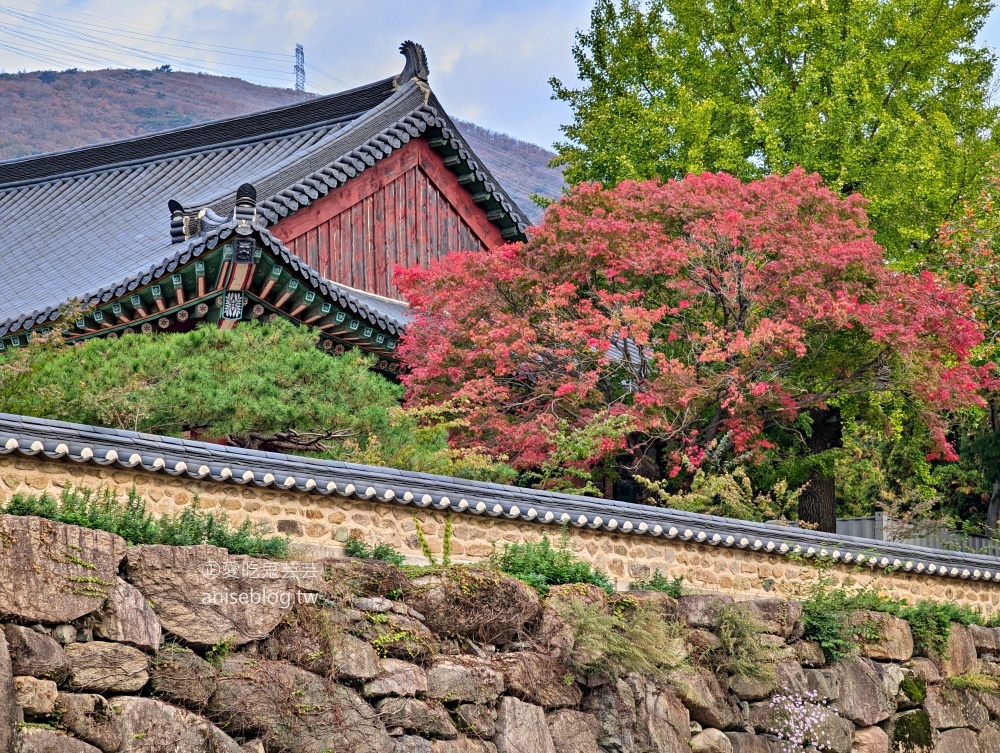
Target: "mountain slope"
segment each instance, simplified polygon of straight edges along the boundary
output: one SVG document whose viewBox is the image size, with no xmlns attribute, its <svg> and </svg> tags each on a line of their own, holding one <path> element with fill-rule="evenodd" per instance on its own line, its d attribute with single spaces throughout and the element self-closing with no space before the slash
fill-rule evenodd
<svg viewBox="0 0 1000 753">
<path fill-rule="evenodd" d="M 121 70 L 71 71 L 57 72 L 50 71 L 0 75 L 0 161 L 46 152 L 62 150 L 283 106 L 314 95 L 252 84 L 241 79 L 165 70 Z M 553 198 L 559 195 L 563 185 L 561 170 L 546 167 L 554 154 L 540 147 L 460 120 L 456 123 L 472 147 L 522 209 L 536 222 L 542 213 L 529 197 L 532 192 Z"/>
</svg>

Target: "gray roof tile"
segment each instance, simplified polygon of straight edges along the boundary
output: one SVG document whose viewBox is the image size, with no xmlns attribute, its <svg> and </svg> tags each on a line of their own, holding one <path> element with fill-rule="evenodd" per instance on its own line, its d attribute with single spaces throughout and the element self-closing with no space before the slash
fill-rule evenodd
<svg viewBox="0 0 1000 753">
<path fill-rule="evenodd" d="M 10 324 L 28 318 L 48 317 L 71 296 L 90 301 L 96 295 L 120 295 L 188 260 L 170 243 L 167 201 L 174 198 L 187 207 L 207 207 L 224 217 L 233 209 L 235 185 L 251 183 L 257 187 L 261 214 L 272 222 L 322 194 L 309 185 L 326 187 L 377 162 L 370 152 L 388 153 L 404 134 L 434 131 L 445 135 L 456 150 L 469 150 L 427 86 L 409 80 L 397 88 L 391 78 L 364 87 L 268 111 L 131 139 L 0 163 L 0 267 L 0 323 Z M 386 317 L 399 322 L 402 305 L 378 304 L 361 294 L 365 308 L 391 307 Z M 516 209 L 514 228 L 523 233 L 528 220 Z M 499 206 L 510 200 L 499 188 L 493 198 Z"/>
<path fill-rule="evenodd" d="M 225 468 L 234 475 L 223 483 L 253 483 L 260 486 L 281 487 L 290 476 L 299 491 L 321 494 L 335 493 L 361 499 L 375 498 L 377 504 L 428 504 L 460 514 L 483 514 L 521 519 L 538 524 L 566 524 L 620 532 L 638 536 L 676 538 L 717 546 L 806 557 L 827 556 L 844 562 L 963 579 L 1000 581 L 1000 558 L 822 533 L 789 527 L 743 521 L 680 511 L 413 472 L 244 449 L 213 444 L 0 413 L 0 453 L 36 454 L 33 444 L 41 442 L 47 455 L 72 461 L 131 467 L 130 455 L 139 454 L 144 470 L 199 478 L 202 465 L 211 468 L 210 478 L 219 481 Z M 252 471 L 253 481 L 243 480 L 244 467 Z M 58 445 L 68 445 L 68 452 L 54 451 Z"/>
</svg>

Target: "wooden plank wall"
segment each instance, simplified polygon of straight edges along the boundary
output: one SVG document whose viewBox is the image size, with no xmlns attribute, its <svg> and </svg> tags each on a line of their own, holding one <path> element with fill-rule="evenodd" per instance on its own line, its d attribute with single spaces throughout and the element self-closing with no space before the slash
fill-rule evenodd
<svg viewBox="0 0 1000 753">
<path fill-rule="evenodd" d="M 427 265 L 429 261 L 458 250 L 481 251 L 499 241 L 499 230 L 485 220 L 485 215 L 457 182 L 457 178 L 440 163 L 440 158 L 419 139 L 368 169 L 328 195 L 277 223 L 272 230 L 293 252 L 328 279 L 384 296 L 399 298 L 399 292 L 392 281 L 395 266 Z"/>
</svg>

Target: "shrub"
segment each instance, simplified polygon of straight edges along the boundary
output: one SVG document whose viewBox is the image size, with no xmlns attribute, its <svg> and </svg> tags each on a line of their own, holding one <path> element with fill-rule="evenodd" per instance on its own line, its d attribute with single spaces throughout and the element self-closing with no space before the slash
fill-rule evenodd
<svg viewBox="0 0 1000 753">
<path fill-rule="evenodd" d="M 669 579 L 658 570 L 653 575 L 647 578 L 630 582 L 630 590 L 641 590 L 663 592 L 674 598 L 679 598 L 682 594 L 682 586 L 683 576 L 679 576 L 672 579 Z"/>
<path fill-rule="evenodd" d="M 908 621 L 913 636 L 915 651 L 922 653 L 944 656 L 947 651 L 952 622 L 958 622 L 967 626 L 971 624 L 982 624 L 982 616 L 967 607 L 945 602 L 922 601 L 913 605 L 901 608 L 896 615 Z"/>
<path fill-rule="evenodd" d="M 803 601 L 804 638 L 820 643 L 827 660 L 835 661 L 856 649 L 858 641 L 876 640 L 878 636 L 871 625 L 850 625 L 848 612 L 856 610 L 878 611 L 894 615 L 907 621 L 913 634 L 915 652 L 943 656 L 947 650 L 952 621 L 967 625 L 985 623 L 979 611 L 947 602 L 921 601 L 911 605 L 904 599 L 892 599 L 876 587 L 853 589 L 838 586 L 830 579 L 824 578 L 812 587 Z"/>
<path fill-rule="evenodd" d="M 806 598 L 802 600 L 805 638 L 819 643 L 828 661 L 835 661 L 853 652 L 856 648 L 857 640 L 871 640 L 877 638 L 866 625 L 850 627 L 848 623 L 848 612 L 855 610 L 885 611 L 895 613 L 903 602 L 896 602 L 873 589 L 849 590 L 838 586 L 831 579 L 823 578 L 810 588 Z"/>
<path fill-rule="evenodd" d="M 15 494 L 6 505 L 0 507 L 0 514 L 36 516 L 60 522 L 113 533 L 123 537 L 130 545 L 151 544 L 186 545 L 209 544 L 225 548 L 231 553 L 274 558 L 287 557 L 289 540 L 283 536 L 267 536 L 268 525 L 246 519 L 238 526 L 233 526 L 225 513 L 201 510 L 191 505 L 178 513 L 156 516 L 149 511 L 145 501 L 134 487 L 122 498 L 111 489 L 103 488 L 96 491 L 88 488 L 67 486 L 58 499 L 47 493 L 37 495 Z"/>
<path fill-rule="evenodd" d="M 603 602 L 586 603 L 579 598 L 567 601 L 559 600 L 549 602 L 557 613 L 574 631 L 574 644 L 570 657 L 570 663 L 575 671 L 585 676 L 606 675 L 613 677 L 630 672 L 651 673 L 655 674 L 682 666 L 686 659 L 681 632 L 683 628 L 680 623 L 667 622 L 651 609 L 633 603 L 626 609 L 609 610 Z"/>
<path fill-rule="evenodd" d="M 405 557 L 389 544 L 380 542 L 373 546 L 352 535 L 345 543 L 345 549 L 347 556 L 360 559 L 375 559 L 397 565 L 403 564 Z"/>
<path fill-rule="evenodd" d="M 570 547 L 568 531 L 564 530 L 558 546 L 554 547 L 544 534 L 539 542 L 519 544 L 505 544 L 502 554 L 494 551 L 490 563 L 503 572 L 519 579 L 538 590 L 541 595 L 546 595 L 550 586 L 577 583 L 595 584 L 609 593 L 614 592 L 614 585 L 606 574 L 579 559 Z"/>
<path fill-rule="evenodd" d="M 718 612 L 719 626 L 716 632 L 721 644 L 718 648 L 711 650 L 704 658 L 712 668 L 749 682 L 772 683 L 775 679 L 775 663 L 778 657 L 776 648 L 764 643 L 761 638 L 764 632 L 765 627 L 746 607 L 739 604 L 730 604 L 720 608 Z"/>
</svg>

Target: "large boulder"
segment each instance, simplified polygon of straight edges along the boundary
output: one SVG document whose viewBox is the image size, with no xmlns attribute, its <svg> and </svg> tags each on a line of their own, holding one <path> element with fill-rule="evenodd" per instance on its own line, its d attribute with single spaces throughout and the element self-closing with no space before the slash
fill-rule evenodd
<svg viewBox="0 0 1000 753">
<path fill-rule="evenodd" d="M 457 701 L 478 704 L 492 703 L 505 689 L 504 674 L 495 667 L 490 659 L 473 656 L 440 656 L 433 659 L 427 671 L 427 697 L 449 702 Z"/>
<path fill-rule="evenodd" d="M 601 749 L 618 753 L 633 753 L 636 749 L 636 699 L 631 686 L 622 677 L 614 681 L 600 686 L 589 691 L 582 701 L 582 709 L 593 714 L 598 724 L 598 743 Z"/>
<path fill-rule="evenodd" d="M 352 609 L 328 605 L 321 608 L 310 606 L 299 606 L 292 617 L 286 618 L 265 644 L 265 651 L 269 658 L 286 660 L 316 674 L 350 680 L 367 680 L 375 677 L 382 671 L 378 655 L 371 644 L 351 634 L 350 629 L 374 629 L 373 624 L 366 622 L 362 612 Z"/>
<path fill-rule="evenodd" d="M 642 676 L 631 674 L 591 690 L 584 699 L 583 708 L 593 714 L 598 723 L 598 743 L 601 749 L 618 753 L 690 753 L 690 739 L 691 721 L 688 711 L 672 690 L 664 688 Z"/>
<path fill-rule="evenodd" d="M 806 701 L 794 700 L 788 696 L 777 696 L 769 701 L 752 704 L 750 708 L 750 724 L 758 731 L 766 731 L 773 734 L 782 734 L 793 730 L 804 739 L 833 753 L 851 753 L 855 728 L 851 722 L 839 716 L 829 708 Z"/>
<path fill-rule="evenodd" d="M 133 586 L 117 576 L 115 582 L 94 626 L 94 633 L 97 637 L 129 645 L 153 653 L 160 647 L 161 637 L 161 628 L 159 620 L 141 592 Z"/>
<path fill-rule="evenodd" d="M 454 717 L 457 727 L 468 734 L 483 739 L 490 739 L 494 737 L 496 729 L 497 712 L 492 707 L 480 704 L 468 703 L 462 703 L 455 708 Z"/>
<path fill-rule="evenodd" d="M 56 708 L 61 724 L 75 736 L 93 745 L 106 753 L 118 750 L 122 744 L 121 733 L 116 715 L 109 703 L 103 696 L 92 694 L 60 693 L 56 702 Z"/>
<path fill-rule="evenodd" d="M 895 699 L 888 696 L 879 667 L 870 659 L 861 657 L 851 656 L 840 660 L 834 667 L 840 679 L 840 691 L 838 699 L 834 705 L 839 714 L 862 727 L 872 726 L 890 717 L 896 710 Z"/>
<path fill-rule="evenodd" d="M 413 698 L 390 697 L 381 699 L 377 707 L 378 713 L 383 723 L 389 728 L 397 727 L 409 732 L 430 738 L 441 739 L 455 739 L 459 734 L 447 711 L 440 705 Z"/>
<path fill-rule="evenodd" d="M 576 706 L 581 702 L 582 693 L 579 687 L 571 678 L 567 681 L 568 671 L 564 665 L 546 654 L 529 651 L 507 653 L 499 656 L 498 663 L 502 669 L 508 692 L 530 703 L 547 708 L 572 707 Z"/>
<path fill-rule="evenodd" d="M 0 515 L 0 603 L 0 618 L 9 617 L 52 623 L 69 622 L 98 610 L 107 598 L 113 586 L 119 565 L 126 552 L 126 541 L 117 535 L 33 517 Z"/>
<path fill-rule="evenodd" d="M 544 651 L 557 659 L 567 660 L 575 646 L 575 629 L 563 617 L 566 606 L 576 602 L 585 605 L 605 602 L 606 594 L 601 588 L 590 584 L 568 584 L 553 586 L 549 591 L 535 635 L 535 641 Z"/>
<path fill-rule="evenodd" d="M 982 730 L 978 734 L 978 744 L 980 749 L 980 753 L 1000 753 L 1000 725 L 992 721 Z"/>
<path fill-rule="evenodd" d="M 977 740 L 976 733 L 969 729 L 954 729 L 941 734 L 937 741 L 934 749 L 935 753 L 981 753 Z"/>
<path fill-rule="evenodd" d="M 0 751 L 7 751 L 14 750 L 18 731 L 18 710 L 11 659 L 7 646 L 7 642 L 3 632 L 0 632 Z"/>
<path fill-rule="evenodd" d="M 2 625 L 2 631 L 6 639 L 12 662 L 13 674 L 21 676 L 30 676 L 62 682 L 69 672 L 69 660 L 61 646 L 52 638 L 25 627 L 14 625 Z"/>
<path fill-rule="evenodd" d="M 768 677 L 751 679 L 735 676 L 731 676 L 729 680 L 729 687 L 741 700 L 748 701 L 763 700 L 769 697 L 775 692 L 790 694 L 804 695 L 811 690 L 810 681 L 806 670 L 802 669 L 798 662 L 792 660 L 776 661 L 772 676 Z M 827 673 L 831 670 L 821 670 Z"/>
<path fill-rule="evenodd" d="M 816 668 L 822 667 L 826 662 L 825 656 L 822 648 L 819 643 L 813 641 L 797 640 L 791 644 L 795 660 L 802 666 Z"/>
<path fill-rule="evenodd" d="M 963 689 L 948 688 L 940 686 L 928 686 L 926 690 L 926 695 L 923 705 L 933 729 L 942 730 L 963 727 L 971 727 L 975 729 L 984 729 L 989 721 L 989 713 L 973 694 Z"/>
<path fill-rule="evenodd" d="M 381 661 L 381 671 L 379 676 L 365 683 L 363 687 L 363 696 L 368 697 L 401 696 L 415 696 L 419 693 L 425 693 L 428 688 L 428 681 L 426 671 L 417 665 L 399 660 L 386 658 Z"/>
<path fill-rule="evenodd" d="M 382 654 L 391 657 L 417 661 L 426 659 L 438 651 L 438 641 L 436 636 L 419 620 L 409 615 L 390 612 L 380 614 L 385 618 L 374 622 L 366 619 L 351 624 L 349 628 L 368 643 L 378 645 Z M 335 649 L 334 663 L 339 667 L 343 662 L 342 648 Z"/>
<path fill-rule="evenodd" d="M 734 598 L 723 595 L 683 595 L 677 599 L 676 615 L 678 619 L 684 621 L 689 627 L 697 628 L 713 629 L 719 627 L 719 615 L 721 608 L 734 604 Z"/>
<path fill-rule="evenodd" d="M 181 547 L 160 545 L 145 545 L 129 549 L 126 558 L 126 577 L 151 603 L 164 630 L 177 636 L 192 646 L 206 648 L 226 641 L 235 646 L 267 637 L 296 602 L 300 586 L 316 591 L 325 588 L 325 584 L 311 582 L 302 585 L 293 577 L 285 577 L 279 569 L 267 567 L 267 561 L 241 555 L 231 555 L 223 548 L 207 545 Z"/>
<path fill-rule="evenodd" d="M 875 660 L 892 661 L 907 661 L 913 656 L 914 644 L 909 624 L 905 620 L 883 612 L 862 610 L 856 610 L 849 613 L 848 620 L 849 626 L 859 633 L 878 637 L 860 639 L 858 644 L 862 655 Z"/>
<path fill-rule="evenodd" d="M 923 710 L 918 709 L 895 715 L 886 727 L 891 739 L 891 750 L 895 753 L 930 753 L 934 746 L 934 734 L 927 715 Z"/>
<path fill-rule="evenodd" d="M 218 677 L 218 688 L 208 704 L 207 711 L 223 728 L 241 735 L 259 735 L 267 748 L 292 753 L 322 753 L 327 750 L 357 753 L 386 753 L 393 749 L 384 725 L 370 706 L 352 689 L 339 685 L 329 685 L 320 677 L 287 663 L 236 656 L 230 656 L 223 660 Z"/>
<path fill-rule="evenodd" d="M 540 615 L 541 603 L 536 591 L 520 581 L 488 567 L 462 567 L 420 577 L 410 582 L 405 593 L 405 602 L 424 616 L 425 625 L 439 635 L 447 637 L 465 637 L 491 644 L 505 643 L 515 640 L 526 632 L 526 627 Z"/>
<path fill-rule="evenodd" d="M 978 655 L 997 656 L 1000 652 L 1000 628 L 989 627 L 985 627 L 977 625 L 970 625 L 968 629 Z"/>
<path fill-rule="evenodd" d="M 47 716 L 53 712 L 58 694 L 58 689 L 56 683 L 50 680 L 39 679 L 30 676 L 14 677 L 14 684 L 16 700 L 21 707 L 26 717 Z"/>
<path fill-rule="evenodd" d="M 853 751 L 856 753 L 890 753 L 890 741 L 887 733 L 877 726 L 857 729 L 854 734 L 853 743 Z"/>
<path fill-rule="evenodd" d="M 385 597 L 389 594 L 403 591 L 410 581 L 395 565 L 383 561 L 370 559 L 342 558 L 338 557 L 319 561 L 326 573 L 330 583 L 351 595 L 362 597 Z"/>
<path fill-rule="evenodd" d="M 46 728 L 26 727 L 21 732 L 16 750 L 12 749 L 15 753 L 101 753 L 99 749 L 94 747 L 63 732 Z"/>
<path fill-rule="evenodd" d="M 740 726 L 740 715 L 732 696 L 725 691 L 715 674 L 705 669 L 690 667 L 672 674 L 671 680 L 677 694 L 690 713 L 690 718 L 704 726 L 725 730 Z"/>
<path fill-rule="evenodd" d="M 70 674 L 65 686 L 73 690 L 103 693 L 108 692 L 135 692 L 143 688 L 149 679 L 148 670 L 148 657 L 137 649 L 121 644 L 102 641 L 94 641 L 86 643 L 77 643 L 67 646 L 65 651 L 70 663 Z"/>
<path fill-rule="evenodd" d="M 369 643 L 349 633 L 342 633 L 337 635 L 331 646 L 331 663 L 333 676 L 341 680 L 365 680 L 375 678 L 381 670 L 381 665 L 377 652 Z"/>
<path fill-rule="evenodd" d="M 966 674 L 975 671 L 978 665 L 976 648 L 971 634 L 968 628 L 958 623 L 952 622 L 949 635 L 948 646 L 944 656 L 935 656 L 931 657 L 942 677 L 947 678 Z"/>
<path fill-rule="evenodd" d="M 733 753 L 786 753 L 786 748 L 771 740 L 769 737 L 746 732 L 726 732 L 725 734 L 732 746 Z"/>
<path fill-rule="evenodd" d="M 725 733 L 719 730 L 709 728 L 695 734 L 691 739 L 691 747 L 692 753 L 733 753 L 733 745 Z"/>
<path fill-rule="evenodd" d="M 547 714 L 546 719 L 556 753 L 598 753 L 597 740 L 598 724 L 596 718 L 592 714 L 566 709 Z"/>
<path fill-rule="evenodd" d="M 153 699 L 123 696 L 110 700 L 114 722 L 118 729 L 122 745 L 115 753 L 160 753 L 164 751 L 184 751 L 188 753 L 241 753 L 237 743 L 203 718 L 190 712 Z"/>
<path fill-rule="evenodd" d="M 217 687 L 216 668 L 189 649 L 173 646 L 166 646 L 153 657 L 150 666 L 150 687 L 155 694 L 170 701 L 198 710 L 205 707 Z"/>
<path fill-rule="evenodd" d="M 655 753 L 689 753 L 691 720 L 687 709 L 677 695 L 646 678 L 636 674 L 629 674 L 624 680 L 631 691 L 631 697 L 634 701 L 635 739 L 639 750 Z"/>
<path fill-rule="evenodd" d="M 811 700 L 818 702 L 826 702 L 836 700 L 840 693 L 840 678 L 838 673 L 831 669 L 806 669 L 801 671 L 806 681 L 806 686 Z M 895 696 L 895 691 L 889 692 L 887 687 L 887 692 L 890 697 Z"/>
<path fill-rule="evenodd" d="M 499 753 L 557 753 L 548 727 L 543 709 L 538 706 L 529 704 L 512 697 L 504 697 L 500 702 L 498 711 L 497 730 L 495 742 Z"/>
<path fill-rule="evenodd" d="M 800 602 L 774 598 L 763 598 L 742 602 L 740 606 L 749 611 L 750 616 L 759 622 L 765 632 L 787 638 L 791 636 L 796 623 L 802 617 L 803 609 Z"/>
</svg>

